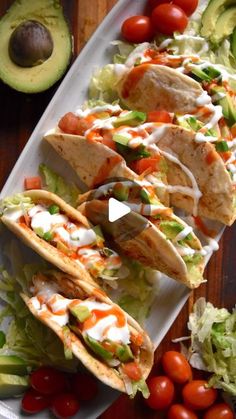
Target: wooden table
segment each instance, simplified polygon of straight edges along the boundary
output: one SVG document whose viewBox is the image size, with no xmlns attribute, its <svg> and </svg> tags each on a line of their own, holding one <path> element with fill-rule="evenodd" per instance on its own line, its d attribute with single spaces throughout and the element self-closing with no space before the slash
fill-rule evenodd
<svg viewBox="0 0 236 419">
<path fill-rule="evenodd" d="M 0 188 L 2 188 L 13 167 L 35 126 L 58 87 L 59 83 L 47 91 L 36 95 L 27 95 L 12 90 L 0 82 L 0 183 Z M 236 304 L 236 259 L 235 255 L 236 237 L 236 226 L 227 228 L 221 241 L 219 251 L 213 255 L 205 271 L 205 276 L 209 281 L 192 293 L 188 301 L 155 353 L 156 364 L 163 352 L 171 347 L 171 339 L 185 335 L 188 316 L 196 299 L 203 296 L 218 307 L 223 306 L 230 309 Z M 75 58 L 78 54 L 95 29 L 117 0 L 64 0 L 63 3 L 65 12 L 69 20 L 74 37 Z M 152 412 L 145 407 L 140 399 L 130 400 L 125 396 L 121 396 L 99 419 L 126 419 L 159 418 L 160 414 L 156 412 Z M 0 17 L 12 3 L 12 0 L 0 0 Z"/>
</svg>

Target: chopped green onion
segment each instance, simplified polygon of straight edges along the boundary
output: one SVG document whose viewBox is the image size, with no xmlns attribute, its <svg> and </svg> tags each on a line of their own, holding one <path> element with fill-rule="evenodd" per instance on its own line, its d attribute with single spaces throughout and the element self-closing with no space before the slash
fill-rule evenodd
<svg viewBox="0 0 236 419">
<path fill-rule="evenodd" d="M 49 213 L 53 215 L 53 214 L 57 214 L 61 211 L 60 210 L 59 206 L 58 206 L 54 204 L 52 205 L 48 208 Z"/>
<path fill-rule="evenodd" d="M 216 151 L 220 152 L 224 152 L 229 150 L 229 149 L 228 145 L 226 141 L 222 141 L 215 143 L 215 145 Z"/>
<path fill-rule="evenodd" d="M 47 241 L 51 241 L 52 239 L 52 233 L 49 231 L 47 232 L 43 235 L 43 239 Z"/>
</svg>

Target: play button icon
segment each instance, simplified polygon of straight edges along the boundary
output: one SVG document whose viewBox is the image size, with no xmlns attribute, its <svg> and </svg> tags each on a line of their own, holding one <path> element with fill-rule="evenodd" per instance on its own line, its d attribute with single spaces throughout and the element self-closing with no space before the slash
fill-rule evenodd
<svg viewBox="0 0 236 419">
<path fill-rule="evenodd" d="M 131 210 L 128 206 L 123 203 L 119 201 L 114 198 L 110 198 L 108 202 L 108 216 L 109 222 L 114 222 L 131 212 Z"/>
</svg>

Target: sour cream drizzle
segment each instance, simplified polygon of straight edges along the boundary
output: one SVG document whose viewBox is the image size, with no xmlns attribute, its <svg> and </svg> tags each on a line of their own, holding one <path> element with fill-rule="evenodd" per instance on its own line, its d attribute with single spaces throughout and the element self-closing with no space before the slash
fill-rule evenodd
<svg viewBox="0 0 236 419">
<path fill-rule="evenodd" d="M 82 328 L 81 332 L 84 336 L 88 336 L 100 342 L 102 342 L 107 339 L 112 340 L 110 341 L 126 344 L 130 344 L 130 334 L 125 313 L 118 307 L 94 300 L 92 298 L 82 301 L 78 299 L 69 299 L 62 296 L 61 294 L 55 293 L 55 284 L 39 279 L 34 281 L 34 288 L 31 290 L 35 292 L 35 296 L 31 298 L 31 302 L 41 318 L 48 314 L 51 319 L 61 327 L 67 325 L 69 322 L 69 307 L 77 306 L 86 307 L 92 315 L 82 323 Z"/>
</svg>

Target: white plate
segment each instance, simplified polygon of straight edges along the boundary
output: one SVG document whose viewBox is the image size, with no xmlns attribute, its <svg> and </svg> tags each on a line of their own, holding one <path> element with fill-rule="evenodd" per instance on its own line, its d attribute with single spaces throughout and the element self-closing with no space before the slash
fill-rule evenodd
<svg viewBox="0 0 236 419">
<path fill-rule="evenodd" d="M 23 179 L 28 176 L 35 176 L 39 165 L 42 162 L 49 165 L 68 179 L 76 180 L 75 175 L 66 163 L 60 159 L 49 145 L 41 142 L 44 133 L 55 126 L 59 118 L 68 111 L 72 111 L 86 100 L 89 81 L 94 70 L 111 61 L 113 47 L 108 43 L 119 38 L 121 23 L 129 16 L 142 13 L 146 0 L 120 0 L 105 19 L 89 41 L 74 63 L 61 84 L 35 129 L 9 177 L 1 193 L 0 198 L 10 195 L 23 190 Z M 184 286 L 166 277 L 160 281 L 160 290 L 148 319 L 146 327 L 156 347 L 160 343 L 177 316 L 189 296 L 189 290 Z M 89 403 L 86 408 L 80 410 L 78 417 L 89 419 L 96 418 L 117 398 L 118 393 L 101 384 L 99 399 Z M 15 419 L 22 417 L 19 407 L 19 401 L 15 399 L 0 401 L 0 418 Z M 50 416 L 45 410 L 42 414 L 35 415 L 34 417 L 44 419 Z M 5 238 L 0 235 L 0 248 L 4 246 Z"/>
</svg>

